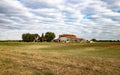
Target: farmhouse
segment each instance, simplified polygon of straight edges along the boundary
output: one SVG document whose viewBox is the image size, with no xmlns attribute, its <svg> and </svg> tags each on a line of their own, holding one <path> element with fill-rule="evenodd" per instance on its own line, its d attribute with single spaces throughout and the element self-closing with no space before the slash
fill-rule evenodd
<svg viewBox="0 0 120 75">
<path fill-rule="evenodd" d="M 59 38 L 55 40 L 58 42 L 83 42 L 87 41 L 83 38 L 77 38 L 76 35 L 70 34 L 63 34 L 58 36 L 60 37 Z"/>
</svg>

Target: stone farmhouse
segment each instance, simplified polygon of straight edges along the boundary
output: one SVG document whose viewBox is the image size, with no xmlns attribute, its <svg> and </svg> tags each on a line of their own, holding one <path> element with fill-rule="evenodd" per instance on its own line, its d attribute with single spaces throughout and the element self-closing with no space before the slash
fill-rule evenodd
<svg viewBox="0 0 120 75">
<path fill-rule="evenodd" d="M 87 41 L 83 38 L 77 38 L 76 35 L 70 34 L 61 34 L 63 35 L 59 35 L 59 38 L 54 40 L 56 42 L 85 42 Z"/>
</svg>

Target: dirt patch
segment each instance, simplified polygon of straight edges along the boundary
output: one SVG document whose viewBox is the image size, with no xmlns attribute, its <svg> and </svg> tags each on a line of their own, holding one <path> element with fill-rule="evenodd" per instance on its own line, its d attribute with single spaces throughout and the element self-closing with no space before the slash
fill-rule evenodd
<svg viewBox="0 0 120 75">
<path fill-rule="evenodd" d="M 115 48 L 119 49 L 120 47 L 120 45 L 108 45 L 103 47 L 110 48 Z"/>
</svg>

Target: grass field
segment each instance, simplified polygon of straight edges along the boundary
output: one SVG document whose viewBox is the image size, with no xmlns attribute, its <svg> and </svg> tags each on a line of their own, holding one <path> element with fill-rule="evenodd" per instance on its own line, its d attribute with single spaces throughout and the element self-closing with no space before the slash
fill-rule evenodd
<svg viewBox="0 0 120 75">
<path fill-rule="evenodd" d="M 120 43 L 115 42 L 113 43 L 34 43 L 16 42 L 0 42 L 0 75 L 120 75 Z"/>
</svg>

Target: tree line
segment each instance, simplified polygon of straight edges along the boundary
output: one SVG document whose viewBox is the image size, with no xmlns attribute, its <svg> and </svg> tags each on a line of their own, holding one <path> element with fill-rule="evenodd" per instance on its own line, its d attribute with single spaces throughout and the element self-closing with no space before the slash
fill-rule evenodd
<svg viewBox="0 0 120 75">
<path fill-rule="evenodd" d="M 27 42 L 46 42 L 44 41 L 49 42 L 51 42 L 55 37 L 55 33 L 53 32 L 47 32 L 46 31 L 45 36 L 43 32 L 41 36 L 39 34 L 35 34 L 27 33 L 22 34 L 22 41 Z"/>
<path fill-rule="evenodd" d="M 120 40 L 97 40 L 97 42 L 120 42 Z"/>
</svg>

